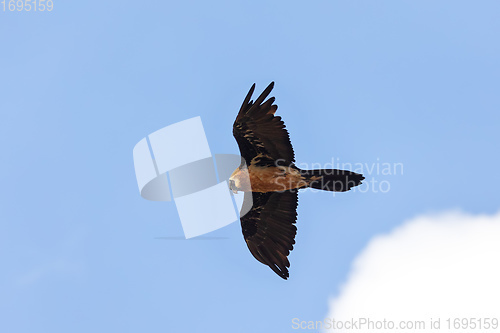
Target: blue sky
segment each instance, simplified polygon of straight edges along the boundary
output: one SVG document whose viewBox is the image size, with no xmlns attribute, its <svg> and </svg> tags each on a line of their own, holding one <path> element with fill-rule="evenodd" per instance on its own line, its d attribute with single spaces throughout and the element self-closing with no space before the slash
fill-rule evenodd
<svg viewBox="0 0 500 333">
<path fill-rule="evenodd" d="M 499 3 L 495 1 L 344 1 L 210 2 L 54 1 L 53 12 L 0 12 L 0 139 L 2 152 L 0 206 L 0 330 L 7 332 L 259 332 L 291 330 L 291 318 L 321 319 L 328 311 L 328 298 L 337 295 L 354 259 L 374 235 L 383 233 L 418 215 L 457 208 L 472 214 L 492 214 L 498 211 L 500 116 L 500 43 Z M 390 182 L 389 193 L 304 193 L 299 196 L 297 245 L 291 255 L 291 278 L 284 282 L 269 269 L 255 261 L 247 249 L 237 222 L 212 233 L 216 240 L 166 240 L 159 237 L 183 235 L 175 204 L 145 201 L 138 193 L 132 158 L 133 145 L 151 132 L 173 123 L 201 115 L 212 153 L 239 153 L 230 129 L 246 92 L 255 81 L 259 92 L 271 81 L 277 82 L 273 93 L 290 134 L 298 163 L 329 163 L 333 157 L 350 163 L 404 163 L 404 174 L 367 176 Z"/>
</svg>

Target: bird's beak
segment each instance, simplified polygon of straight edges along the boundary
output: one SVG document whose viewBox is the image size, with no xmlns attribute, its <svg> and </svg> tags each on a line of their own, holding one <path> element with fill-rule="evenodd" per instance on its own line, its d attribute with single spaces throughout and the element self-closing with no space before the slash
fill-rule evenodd
<svg viewBox="0 0 500 333">
<path fill-rule="evenodd" d="M 235 187 L 235 182 L 234 180 L 230 178 L 229 181 L 229 189 L 234 193 L 232 194 L 237 194 L 237 189 Z"/>
</svg>

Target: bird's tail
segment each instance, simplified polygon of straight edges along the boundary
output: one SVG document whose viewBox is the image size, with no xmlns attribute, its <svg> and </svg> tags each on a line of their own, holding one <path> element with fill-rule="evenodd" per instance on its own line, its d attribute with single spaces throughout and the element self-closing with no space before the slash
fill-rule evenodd
<svg viewBox="0 0 500 333">
<path fill-rule="evenodd" d="M 300 170 L 303 179 L 306 183 L 308 187 L 329 191 L 340 192 L 344 192 L 349 190 L 353 187 L 360 185 L 362 180 L 365 179 L 362 174 L 357 173 L 345 170 L 331 169 L 319 169 L 317 170 Z"/>
</svg>

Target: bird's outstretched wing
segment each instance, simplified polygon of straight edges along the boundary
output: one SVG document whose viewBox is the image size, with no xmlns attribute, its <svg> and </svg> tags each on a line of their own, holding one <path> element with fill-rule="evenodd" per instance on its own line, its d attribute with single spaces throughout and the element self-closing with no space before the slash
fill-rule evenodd
<svg viewBox="0 0 500 333">
<path fill-rule="evenodd" d="M 265 159 L 273 163 L 277 161 L 288 165 L 294 162 L 294 152 L 290 141 L 288 132 L 285 127 L 284 123 L 279 116 L 273 116 L 277 109 L 277 105 L 273 104 L 276 98 L 272 97 L 264 102 L 267 97 L 273 88 L 275 82 L 272 82 L 257 99 L 254 104 L 251 98 L 255 88 L 255 84 L 253 84 L 244 101 L 233 125 L 233 134 L 238 144 L 242 156 L 247 164 L 250 165 L 252 160 L 258 155 L 262 155 L 261 159 Z"/>
<path fill-rule="evenodd" d="M 284 279 L 289 278 L 289 273 L 288 268 L 290 264 L 287 257 L 292 249 L 295 242 L 296 228 L 295 224 L 297 215 L 296 211 L 298 202 L 298 190 L 290 190 L 281 192 L 269 192 L 265 193 L 257 192 L 245 192 L 245 197 L 242 209 L 242 212 L 249 210 L 241 219 L 242 232 L 247 245 L 250 251 L 255 258 L 262 263 L 269 266 L 274 272 Z M 252 204 L 252 208 L 246 207 Z"/>
</svg>

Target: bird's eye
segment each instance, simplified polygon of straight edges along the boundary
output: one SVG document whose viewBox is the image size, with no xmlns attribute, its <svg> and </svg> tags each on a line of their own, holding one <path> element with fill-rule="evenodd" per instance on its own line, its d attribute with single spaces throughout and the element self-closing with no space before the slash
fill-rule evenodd
<svg viewBox="0 0 500 333">
<path fill-rule="evenodd" d="M 235 188 L 235 181 L 233 180 L 229 180 L 229 188 L 232 190 L 236 189 Z"/>
</svg>

